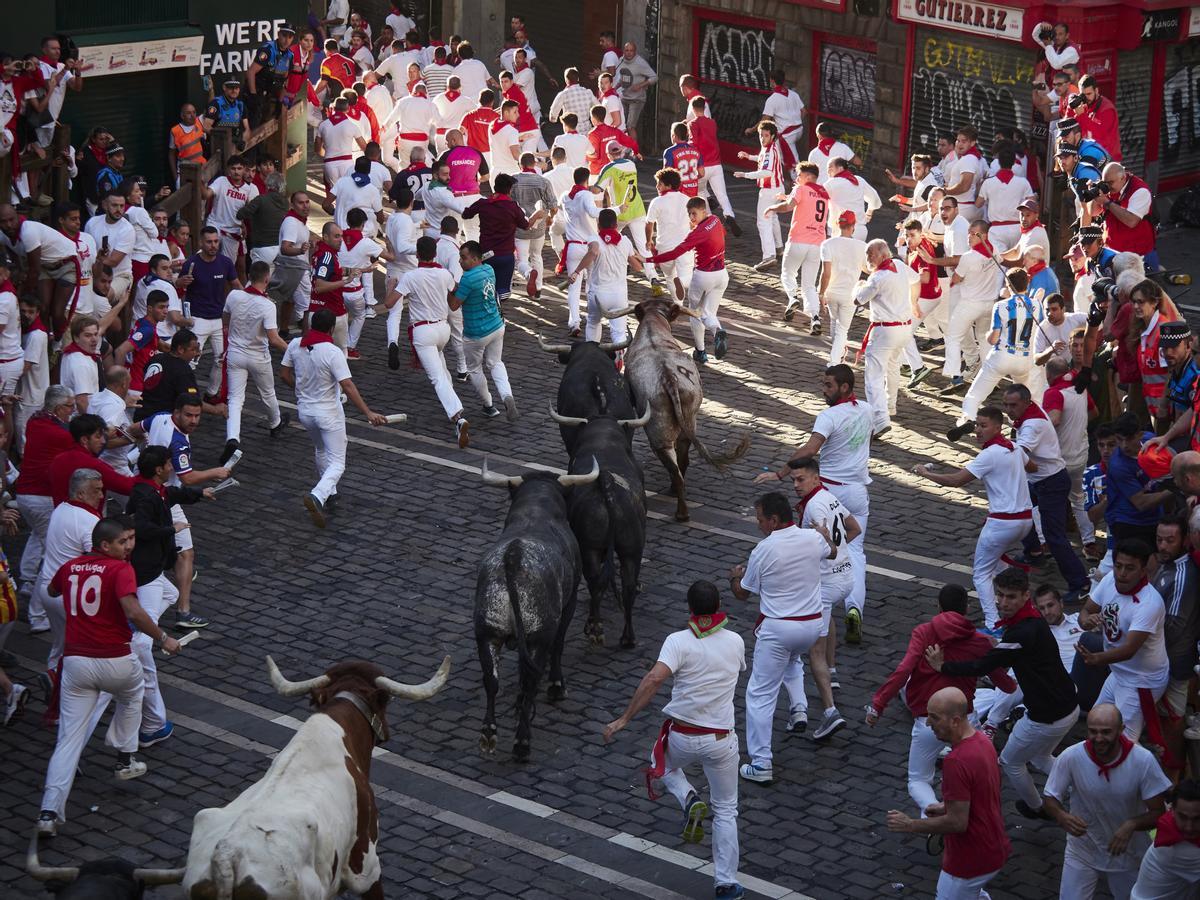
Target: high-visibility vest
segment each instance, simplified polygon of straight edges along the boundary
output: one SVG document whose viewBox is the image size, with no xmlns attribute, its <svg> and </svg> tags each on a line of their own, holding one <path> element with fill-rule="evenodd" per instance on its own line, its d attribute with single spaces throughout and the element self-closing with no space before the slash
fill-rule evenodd
<svg viewBox="0 0 1200 900">
<path fill-rule="evenodd" d="M 1149 335 L 1139 337 L 1137 352 L 1138 365 L 1142 375 L 1143 395 L 1148 400 L 1157 400 L 1164 395 L 1169 374 L 1169 366 L 1161 355 L 1160 346 L 1160 325 L 1167 320 L 1161 317 Z"/>
<path fill-rule="evenodd" d="M 177 154 L 177 162 L 194 162 L 202 166 L 205 162 L 202 143 L 204 135 L 203 129 L 198 125 L 189 132 L 185 130 L 181 124 L 178 123 L 171 128 L 171 134 Z"/>
</svg>

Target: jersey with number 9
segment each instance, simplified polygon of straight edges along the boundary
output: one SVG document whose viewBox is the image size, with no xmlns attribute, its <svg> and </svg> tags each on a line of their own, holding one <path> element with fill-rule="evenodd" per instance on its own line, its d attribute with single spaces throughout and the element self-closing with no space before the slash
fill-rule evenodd
<svg viewBox="0 0 1200 900">
<path fill-rule="evenodd" d="M 830 200 L 828 194 L 823 187 L 814 183 L 797 183 L 791 195 L 794 206 L 788 239 L 790 243 L 819 245 L 825 240 L 829 213 Z"/>
<path fill-rule="evenodd" d="M 137 594 L 136 576 L 131 563 L 98 554 L 86 554 L 66 562 L 53 577 L 52 584 L 61 595 L 61 599 L 52 596 L 51 602 L 63 602 L 66 616 L 64 656 L 81 656 L 93 658 L 117 658 L 130 654 L 131 628 L 120 602 L 122 597 Z"/>
</svg>

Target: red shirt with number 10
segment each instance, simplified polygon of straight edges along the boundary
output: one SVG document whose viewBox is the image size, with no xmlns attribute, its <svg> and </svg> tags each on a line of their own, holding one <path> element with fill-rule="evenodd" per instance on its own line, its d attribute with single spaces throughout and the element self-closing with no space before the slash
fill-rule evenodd
<svg viewBox="0 0 1200 900">
<path fill-rule="evenodd" d="M 97 554 L 86 554 L 66 562 L 53 577 L 52 584 L 60 594 L 66 615 L 64 656 L 79 656 L 93 658 L 117 658 L 129 655 L 132 632 L 120 601 L 123 596 L 136 595 L 137 585 L 134 569 L 129 562 Z"/>
</svg>

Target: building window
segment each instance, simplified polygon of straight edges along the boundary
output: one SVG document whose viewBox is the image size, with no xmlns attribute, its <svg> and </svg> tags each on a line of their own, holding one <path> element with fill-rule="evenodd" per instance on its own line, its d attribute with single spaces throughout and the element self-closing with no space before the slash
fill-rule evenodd
<svg viewBox="0 0 1200 900">
<path fill-rule="evenodd" d="M 144 28 L 168 24 L 186 24 L 188 19 L 188 0 L 111 0 L 101 3 L 90 0 L 61 0 L 57 5 L 56 23 L 57 29 L 71 33 L 103 30 Z"/>
<path fill-rule="evenodd" d="M 814 42 L 814 72 L 812 82 L 816 92 L 812 100 L 815 119 L 833 124 L 838 129 L 837 138 L 849 146 L 865 162 L 869 155 L 872 139 L 876 99 L 876 44 L 843 36 L 816 34 Z"/>
</svg>

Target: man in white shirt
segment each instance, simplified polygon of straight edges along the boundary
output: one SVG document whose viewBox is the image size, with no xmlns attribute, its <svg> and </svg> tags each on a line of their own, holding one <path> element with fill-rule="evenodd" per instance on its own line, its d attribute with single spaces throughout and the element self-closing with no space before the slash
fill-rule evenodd
<svg viewBox="0 0 1200 900">
<path fill-rule="evenodd" d="M 382 195 L 370 177 L 371 161 L 365 156 L 355 160 L 353 171 L 340 178 L 332 187 L 334 221 L 343 229 L 350 227 L 348 223 L 348 214 L 353 209 L 361 209 L 368 215 L 363 230 L 364 237 L 374 237 L 383 219 L 383 208 Z"/>
<path fill-rule="evenodd" d="M 941 172 L 936 166 L 934 157 L 919 153 L 911 156 L 910 161 L 912 174 L 897 176 L 889 169 L 884 168 L 885 174 L 893 185 L 904 188 L 911 188 L 913 192 L 911 198 L 900 198 L 895 196 L 891 199 L 900 204 L 901 212 L 919 215 L 930 211 L 930 196 L 934 190 L 943 187 Z M 928 225 L 928 221 L 923 218 L 922 224 Z M 936 207 L 933 211 L 936 216 Z"/>
<path fill-rule="evenodd" d="M 454 73 L 460 80 L 462 93 L 470 97 L 478 97 L 480 93 L 494 83 L 486 66 L 483 62 L 475 58 L 475 52 L 473 46 L 468 42 L 464 41 L 459 45 L 457 50 L 460 61 L 454 68 Z"/>
<path fill-rule="evenodd" d="M 685 812 L 683 839 L 695 844 L 703 840 L 703 821 L 709 811 L 683 772 L 685 767 L 696 762 L 702 765 L 709 787 L 713 818 L 713 866 L 717 897 L 741 897 L 743 892 L 736 880 L 739 858 L 737 823 L 738 778 L 737 771 L 738 754 L 733 701 L 740 672 L 746 668 L 743 639 L 727 627 L 717 587 L 709 581 L 696 581 L 688 589 L 689 627 L 668 635 L 652 668 L 643 678 L 623 714 L 603 728 L 604 741 L 609 742 L 651 701 L 665 680 L 674 677 L 671 700 L 663 709 L 666 719 L 650 755 L 649 776 L 659 778 Z M 647 787 L 652 799 L 658 799 L 651 785 Z"/>
<path fill-rule="evenodd" d="M 109 429 L 105 448 L 98 457 L 120 474 L 132 477 L 137 473 L 129 465 L 129 455 L 132 444 L 119 433 L 132 424 L 129 401 L 130 370 L 122 365 L 115 365 L 108 368 L 105 374 L 106 388 L 90 398 L 88 413 L 102 417 Z"/>
<path fill-rule="evenodd" d="M 786 680 L 795 684 L 800 660 L 819 641 L 822 624 L 821 560 L 837 555 L 831 536 L 821 522 L 810 529 L 795 527 L 791 506 L 783 495 L 773 491 L 756 500 L 755 512 L 759 529 L 764 536 L 744 566 L 735 566 L 730 573 L 731 590 L 738 599 L 745 601 L 753 592 L 759 596 L 759 617 L 753 666 L 746 690 L 747 749 L 750 762 L 739 767 L 741 778 L 766 784 L 773 780 L 771 738 L 772 722 L 780 689 Z M 826 712 L 814 733 L 816 739 L 827 737 L 845 724 L 833 701 L 828 669 L 823 652 L 809 657 Z"/>
<path fill-rule="evenodd" d="M 444 158 L 434 162 L 431 168 L 431 179 L 421 190 L 420 197 L 425 206 L 422 226 L 424 234 L 436 239 L 441 233 L 443 220 L 449 215 L 461 223 L 463 210 L 477 199 L 477 195 L 459 197 L 449 188 L 450 168 L 449 164 Z"/>
<path fill-rule="evenodd" d="M 587 156 L 590 145 L 580 123 L 586 121 L 590 132 L 591 124 L 590 114 L 586 114 L 582 120 L 574 113 L 569 112 L 562 115 L 563 133 L 555 137 L 550 149 L 559 148 L 564 149 L 566 164 L 571 169 L 588 165 Z"/>
<path fill-rule="evenodd" d="M 449 131 L 458 127 L 464 116 L 479 106 L 478 100 L 470 95 L 461 92 L 461 82 L 458 76 L 452 75 L 448 78 L 446 91 L 433 98 L 436 115 L 434 124 L 436 149 L 439 155 L 445 153 L 448 148 L 446 136 Z"/>
<path fill-rule="evenodd" d="M 574 184 L 571 189 L 559 197 L 559 206 L 565 218 L 565 248 L 560 261 L 565 267 L 566 271 L 575 272 L 580 270 L 579 263 L 587 252 L 589 246 L 597 237 L 596 221 L 600 213 L 595 197 L 602 189 L 588 186 L 590 172 L 587 167 L 579 167 L 573 171 Z M 582 279 L 577 279 L 570 283 L 567 292 L 568 330 L 571 337 L 581 337 L 579 306 L 579 301 Z"/>
<path fill-rule="evenodd" d="M 233 290 L 228 295 L 222 317 L 228 338 L 226 361 L 228 385 L 226 432 L 227 439 L 220 463 L 225 465 L 239 447 L 242 410 L 244 406 L 248 381 L 252 380 L 268 413 L 268 427 L 271 438 L 279 436 L 290 420 L 290 415 L 281 412 L 275 392 L 270 353 L 270 346 L 286 352 L 287 346 L 278 333 L 275 307 L 266 293 L 270 278 L 270 265 L 262 260 L 251 264 L 248 274 L 249 286 L 244 290 Z"/>
<path fill-rule="evenodd" d="M 838 234 L 826 239 L 820 246 L 821 273 L 819 283 L 820 304 L 828 310 L 832 342 L 829 357 L 829 366 L 844 362 L 849 330 L 855 308 L 853 295 L 861 275 L 867 271 L 867 244 L 854 236 L 857 220 L 854 213 L 845 210 L 837 219 Z"/>
<path fill-rule="evenodd" d="M 430 142 L 440 118 L 435 105 L 427 96 L 427 90 L 423 82 L 418 82 L 413 86 L 411 94 L 398 100 L 389 116 L 379 126 L 382 146 L 390 156 L 389 164 L 396 170 L 409 166 L 412 149 L 426 147 Z"/>
<path fill-rule="evenodd" d="M 626 315 L 609 318 L 614 312 L 628 308 L 628 272 L 630 263 L 638 271 L 643 269 L 642 259 L 637 253 L 630 239 L 617 231 L 617 216 L 615 210 L 606 208 L 601 210 L 598 219 L 598 238 L 589 243 L 587 251 L 576 267 L 568 267 L 568 282 L 573 285 L 586 269 L 589 274 L 587 341 L 601 341 L 604 318 L 608 318 L 613 343 L 622 343 L 627 336 Z"/>
<path fill-rule="evenodd" d="M 390 255 L 385 268 L 385 285 L 387 294 L 392 294 L 395 283 L 402 274 L 416 267 L 416 241 L 420 235 L 411 215 L 414 198 L 410 190 L 403 188 L 397 193 L 397 209 L 389 215 L 385 227 L 385 231 Z M 400 323 L 404 306 L 403 297 L 397 295 L 398 299 L 388 311 L 386 323 L 386 337 L 388 344 L 388 367 L 394 371 L 399 369 L 399 346 Z"/>
<path fill-rule="evenodd" d="M 952 290 L 946 335 L 946 374 L 951 375 L 953 389 L 965 384 L 965 373 L 975 368 L 986 355 L 988 348 L 987 339 L 993 305 L 1000 296 L 1004 278 L 1003 270 L 988 239 L 988 223 L 977 220 L 968 227 L 969 246 L 955 257 L 956 262 L 950 285 Z M 965 218 L 960 205 L 957 218 Z M 950 242 L 957 248 L 955 239 Z M 951 234 L 948 226 L 947 237 Z"/>
<path fill-rule="evenodd" d="M 829 178 L 822 185 L 829 195 L 831 203 L 830 219 L 835 220 L 844 211 L 854 212 L 856 220 L 855 238 L 866 241 L 868 233 L 867 226 L 876 210 L 881 207 L 882 202 L 878 194 L 865 178 L 853 174 L 848 167 L 848 159 L 833 156 L 828 163 Z"/>
<path fill-rule="evenodd" d="M 347 115 L 349 102 L 340 96 L 333 104 L 333 112 L 317 127 L 314 142 L 315 152 L 323 158 L 324 183 L 327 190 L 353 168 L 353 160 L 362 154 L 366 144 L 358 123 Z"/>
<path fill-rule="evenodd" d="M 308 256 L 312 245 L 310 232 L 307 223 L 310 201 L 307 193 L 302 190 L 290 194 L 290 207 L 280 227 L 278 252 L 275 257 L 272 277 L 268 288 L 271 298 L 278 303 L 282 322 L 281 337 L 287 339 L 291 324 L 301 320 L 307 311 L 311 294 L 311 270 Z"/>
<path fill-rule="evenodd" d="M 919 276 L 910 267 L 892 258 L 890 249 L 885 241 L 877 239 L 867 244 L 867 261 L 873 272 L 855 291 L 855 303 L 859 306 L 869 306 L 870 324 L 865 346 L 866 364 L 864 377 L 867 403 L 874 412 L 875 436 L 880 436 L 891 428 L 890 417 L 895 415 L 900 381 L 900 360 L 912 335 L 913 312 L 916 307 Z"/>
<path fill-rule="evenodd" d="M 88 412 L 88 401 L 91 395 L 99 392 L 99 351 L 100 341 L 99 322 L 90 316 L 78 315 L 72 321 L 70 327 L 71 342 L 64 348 L 60 364 L 59 383 L 70 390 L 75 399 L 76 410 L 80 414 Z"/>
<path fill-rule="evenodd" d="M 688 196 L 681 190 L 681 179 L 678 170 L 667 168 L 657 172 L 655 177 L 658 194 L 647 207 L 646 220 L 646 247 L 651 254 L 668 251 L 681 244 L 691 230 L 687 209 Z M 661 271 L 664 281 L 673 285 L 676 298 L 682 303 L 690 284 L 695 264 L 695 252 L 684 254 L 676 259 L 661 264 Z"/>
<path fill-rule="evenodd" d="M 191 328 L 195 325 L 192 319 L 184 317 L 182 301 L 175 287 L 168 258 L 161 254 L 155 254 L 150 260 L 148 273 L 135 284 L 132 308 L 132 318 L 134 325 L 147 315 L 147 298 L 152 291 L 162 291 L 168 298 L 168 308 L 166 317 L 156 325 L 156 332 L 160 339 L 168 342 L 179 327 Z"/>
<path fill-rule="evenodd" d="M 501 118 L 492 125 L 489 140 L 489 152 L 492 176 L 502 173 L 514 175 L 520 171 L 519 160 L 521 145 L 517 124 L 519 117 L 519 104 L 515 101 L 505 99 L 500 108 Z"/>
<path fill-rule="evenodd" d="M 347 218 L 348 227 L 343 230 L 343 239 L 338 254 L 338 261 L 344 272 L 352 270 L 357 273 L 342 287 L 342 296 L 347 312 L 347 357 L 351 362 L 362 358 L 357 346 L 369 310 L 374 308 L 375 300 L 373 280 L 376 262 L 381 258 L 387 259 L 389 254 L 384 245 L 373 238 L 373 228 L 367 227 L 374 224 L 363 208 L 350 209 Z"/>
<path fill-rule="evenodd" d="M 25 370 L 25 363 L 22 345 L 22 318 L 17 296 L 11 285 L 10 278 L 15 269 L 15 262 L 6 250 L 0 248 L 0 392 L 9 397 L 17 392 L 18 384 Z M 6 424 L 11 431 L 11 423 Z"/>
<path fill-rule="evenodd" d="M 574 169 L 580 167 L 569 163 L 566 149 L 559 144 L 551 149 L 551 157 L 552 167 L 544 173 L 556 198 L 561 198 L 563 194 L 569 191 L 573 185 L 573 177 Z M 557 258 L 561 258 L 565 243 L 566 216 L 560 212 L 553 219 L 548 230 L 549 240 Z M 579 165 L 586 166 L 586 160 Z"/>
<path fill-rule="evenodd" d="M 837 139 L 835 126 L 827 122 L 819 122 L 814 130 L 818 139 L 817 143 L 808 154 L 808 161 L 817 164 L 819 171 L 818 183 L 824 185 L 830 177 L 829 164 L 832 159 L 840 158 L 861 170 L 862 161 L 849 146 Z"/>
<path fill-rule="evenodd" d="M 37 136 L 39 145 L 46 149 L 51 144 L 55 129 L 58 124 L 67 86 L 76 92 L 82 91 L 84 82 L 79 58 L 63 61 L 61 41 L 58 36 L 52 35 L 42 39 L 39 67 L 42 76 L 48 87 L 47 109 L 52 121 L 37 128 Z"/>
<path fill-rule="evenodd" d="M 246 171 L 245 160 L 236 155 L 230 157 L 226 165 L 226 174 L 218 177 L 209 186 L 201 185 L 201 192 L 206 202 L 211 201 L 212 207 L 205 224 L 217 228 L 220 235 L 220 252 L 238 266 L 240 271 L 244 271 L 246 251 L 243 222 L 237 218 L 237 213 L 245 204 L 259 196 L 258 188 L 245 178 Z"/>
<path fill-rule="evenodd" d="M 783 69 L 777 69 L 771 72 L 772 91 L 765 102 L 762 116 L 773 120 L 779 131 L 779 137 L 788 145 L 790 156 L 785 162 L 785 167 L 789 170 L 801 159 L 798 148 L 800 139 L 803 135 L 803 118 L 805 106 L 798 93 L 786 85 L 786 74 Z M 851 153 L 846 158 L 850 158 L 855 154 Z"/>
<path fill-rule="evenodd" d="M 89 235 L 80 232 L 80 209 L 76 204 L 66 203 L 55 206 L 54 217 L 62 231 L 33 220 L 22 220 L 10 204 L 0 204 L 0 247 L 14 251 L 23 260 L 27 286 L 36 285 L 44 307 L 50 308 L 58 318 L 63 315 L 71 297 L 90 285 L 92 267 L 97 259 L 97 244 Z"/>
<path fill-rule="evenodd" d="M 1165 799 L 1172 786 L 1152 752 L 1142 746 L 1132 743 L 1122 736 L 1123 723 L 1120 711 L 1110 703 L 1095 705 L 1087 716 L 1087 739 L 1063 750 L 1055 760 L 1044 789 L 1044 809 L 1067 833 L 1059 897 L 1064 898 L 1092 898 L 1103 875 L 1112 896 L 1127 899 L 1138 877 L 1138 868 L 1151 843 L 1148 834 L 1165 810 Z"/>
<path fill-rule="evenodd" d="M 1169 811 L 1159 818 L 1154 842 L 1144 856 L 1131 895 L 1132 900 L 1153 900 L 1192 896 L 1200 882 L 1200 782 L 1194 778 L 1182 780 L 1171 793 Z"/>
<path fill-rule="evenodd" d="M 135 281 L 146 274 L 150 257 L 159 253 L 169 253 L 169 249 L 154 220 L 144 206 L 144 185 L 135 178 L 127 178 L 120 186 L 120 190 L 126 201 L 125 217 L 135 228 L 135 241 L 132 253 L 132 276 Z"/>
<path fill-rule="evenodd" d="M 137 238 L 133 225 L 124 218 L 125 199 L 119 192 L 111 191 L 101 199 L 100 207 L 104 215 L 95 215 L 88 219 L 83 231 L 91 236 L 97 247 L 95 262 L 109 266 L 113 271 L 108 299 L 111 305 L 129 294 L 132 284 L 132 253 Z"/>
<path fill-rule="evenodd" d="M 392 52 L 387 57 L 382 57 L 374 70 L 374 76 L 382 84 L 385 78 L 390 78 L 390 93 L 397 100 L 408 95 L 408 70 L 411 63 L 420 66 L 420 50 L 408 45 L 405 36 L 398 34 L 391 47 Z"/>
<path fill-rule="evenodd" d="M 18 407 L 15 438 L 18 448 L 23 451 L 25 428 L 32 415 L 42 408 L 47 390 L 50 385 L 50 371 L 48 351 L 50 335 L 40 319 L 36 298 L 25 297 L 20 299 L 23 369 L 18 388 Z"/>
<path fill-rule="evenodd" d="M 343 393 L 363 414 L 371 425 L 386 425 L 386 417 L 371 410 L 361 396 L 351 378 L 345 355 L 330 337 L 337 319 L 332 310 L 322 307 L 312 314 L 309 330 L 303 338 L 294 338 L 288 346 L 281 363 L 281 379 L 296 391 L 298 416 L 314 443 L 319 481 L 304 497 L 304 504 L 316 527 L 325 528 L 327 513 L 332 512 L 338 482 L 345 470 L 347 442 L 345 416 L 341 397 Z"/>
<path fill-rule="evenodd" d="M 458 220 L 451 216 L 447 216 L 442 220 L 440 233 L 437 238 L 436 262 L 453 276 L 456 286 L 463 273 L 461 264 Z M 449 346 L 456 360 L 455 380 L 461 383 L 466 382 L 469 377 L 463 340 L 463 314 L 461 309 L 451 309 L 448 314 L 451 333 L 449 341 Z"/>
<path fill-rule="evenodd" d="M 980 187 L 977 196 L 977 206 L 983 210 L 981 214 L 990 224 L 989 236 L 996 252 L 1002 254 L 1017 245 L 1022 236 L 1018 208 L 1024 201 L 1033 197 L 1033 189 L 1025 177 L 1014 173 L 1015 152 L 1011 144 L 1003 144 L 996 150 L 996 158 L 999 168 L 995 175 L 986 179 Z"/>
<path fill-rule="evenodd" d="M 957 198 L 960 213 L 973 223 L 979 220 L 982 215 L 977 199 L 977 193 L 987 173 L 987 164 L 977 146 L 977 133 L 974 127 L 967 125 L 957 129 L 954 148 L 957 158 L 944 172 L 946 194 Z"/>
</svg>

